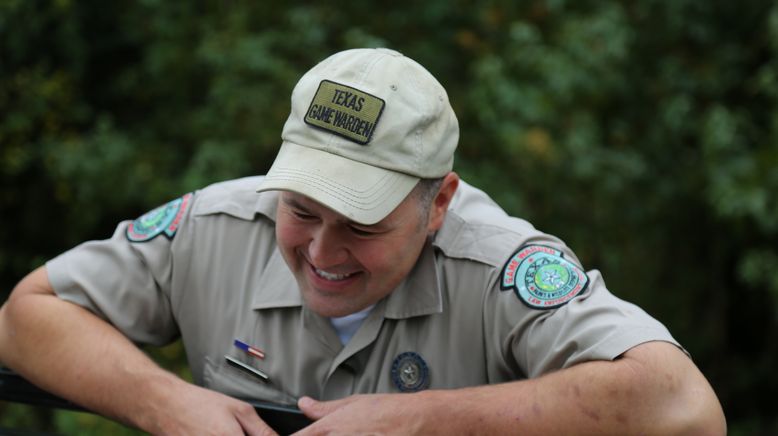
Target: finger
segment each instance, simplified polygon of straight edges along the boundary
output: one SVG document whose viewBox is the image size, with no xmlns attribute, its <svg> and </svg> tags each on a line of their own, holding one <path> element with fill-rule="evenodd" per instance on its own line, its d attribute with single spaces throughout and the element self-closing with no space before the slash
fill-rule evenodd
<svg viewBox="0 0 778 436">
<path fill-rule="evenodd" d="M 350 403 L 355 401 L 355 396 L 345 398 L 337 400 L 327 401 L 317 401 L 310 397 L 304 396 L 298 400 L 298 408 L 308 417 L 314 420 L 320 419 Z"/>
<path fill-rule="evenodd" d="M 298 407 L 307 417 L 312 419 L 317 420 L 330 413 L 327 409 L 326 405 L 324 405 L 324 402 L 320 402 L 309 397 L 303 395 L 298 401 Z"/>
<path fill-rule="evenodd" d="M 240 409 L 235 415 L 245 434 L 252 436 L 278 436 L 276 432 L 263 421 L 259 417 L 254 408 L 249 405 L 249 409 Z"/>
</svg>

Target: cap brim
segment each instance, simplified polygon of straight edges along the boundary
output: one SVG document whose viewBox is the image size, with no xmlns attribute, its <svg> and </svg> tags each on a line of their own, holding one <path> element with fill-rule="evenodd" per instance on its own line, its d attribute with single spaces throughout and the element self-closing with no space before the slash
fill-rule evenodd
<svg viewBox="0 0 778 436">
<path fill-rule="evenodd" d="M 365 164 L 327 152 L 284 141 L 271 168 L 263 180 L 257 191 L 282 190 L 295 192 L 311 198 L 355 222 L 366 225 L 375 224 L 391 213 L 411 191 L 420 179 L 416 177 Z"/>
</svg>

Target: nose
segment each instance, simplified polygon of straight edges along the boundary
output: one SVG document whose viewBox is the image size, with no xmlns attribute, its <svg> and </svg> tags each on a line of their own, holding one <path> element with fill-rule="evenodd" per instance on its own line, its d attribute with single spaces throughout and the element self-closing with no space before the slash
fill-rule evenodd
<svg viewBox="0 0 778 436">
<path fill-rule="evenodd" d="M 345 263 L 348 259 L 348 250 L 344 243 L 343 238 L 339 236 L 339 232 L 337 229 L 323 225 L 313 234 L 308 246 L 308 253 L 311 261 L 316 268 L 324 269 Z"/>
</svg>

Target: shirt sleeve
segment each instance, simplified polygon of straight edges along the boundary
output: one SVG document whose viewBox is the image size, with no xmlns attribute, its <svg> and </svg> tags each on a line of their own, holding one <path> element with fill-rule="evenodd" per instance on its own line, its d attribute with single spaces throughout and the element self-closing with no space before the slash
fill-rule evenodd
<svg viewBox="0 0 778 436">
<path fill-rule="evenodd" d="M 651 341 L 665 341 L 680 346 L 666 327 L 639 307 L 616 297 L 607 289 L 599 271 L 593 270 L 586 273 L 587 287 L 573 298 L 556 307 L 549 309 L 534 307 L 523 302 L 515 289 L 501 289 L 499 279 L 487 298 L 485 307 L 493 321 L 490 325 L 497 330 L 487 333 L 499 339 L 500 358 L 507 367 L 518 367 L 525 377 L 534 377 L 583 362 L 595 360 L 612 360 L 637 345 Z M 559 248 L 569 253 L 569 258 L 578 266 L 578 262 L 566 247 Z"/>
<path fill-rule="evenodd" d="M 173 246 L 178 228 L 185 225 L 189 217 L 191 194 L 154 210 L 134 221 L 125 221 L 119 224 L 111 239 L 86 242 L 50 260 L 46 265 L 50 282 L 59 298 L 84 307 L 113 325 L 134 342 L 155 345 L 163 345 L 178 337 L 178 329 L 171 309 L 170 292 L 171 277 L 174 266 Z"/>
</svg>

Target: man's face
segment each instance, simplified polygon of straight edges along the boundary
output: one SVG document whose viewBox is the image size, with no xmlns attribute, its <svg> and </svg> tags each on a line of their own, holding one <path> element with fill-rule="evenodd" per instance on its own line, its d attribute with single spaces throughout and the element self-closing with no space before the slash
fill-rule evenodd
<svg viewBox="0 0 778 436">
<path fill-rule="evenodd" d="M 279 197 L 276 230 L 278 245 L 284 258 L 295 276 L 305 302 L 312 310 L 322 316 L 337 317 L 354 313 L 376 303 L 391 292 L 402 281 L 412 268 L 419 256 L 428 234 L 432 230 L 429 217 L 424 221 L 419 210 L 420 204 L 416 195 L 411 194 L 389 215 L 377 224 L 367 226 L 356 223 L 303 195 L 290 192 L 282 192 Z"/>
</svg>

